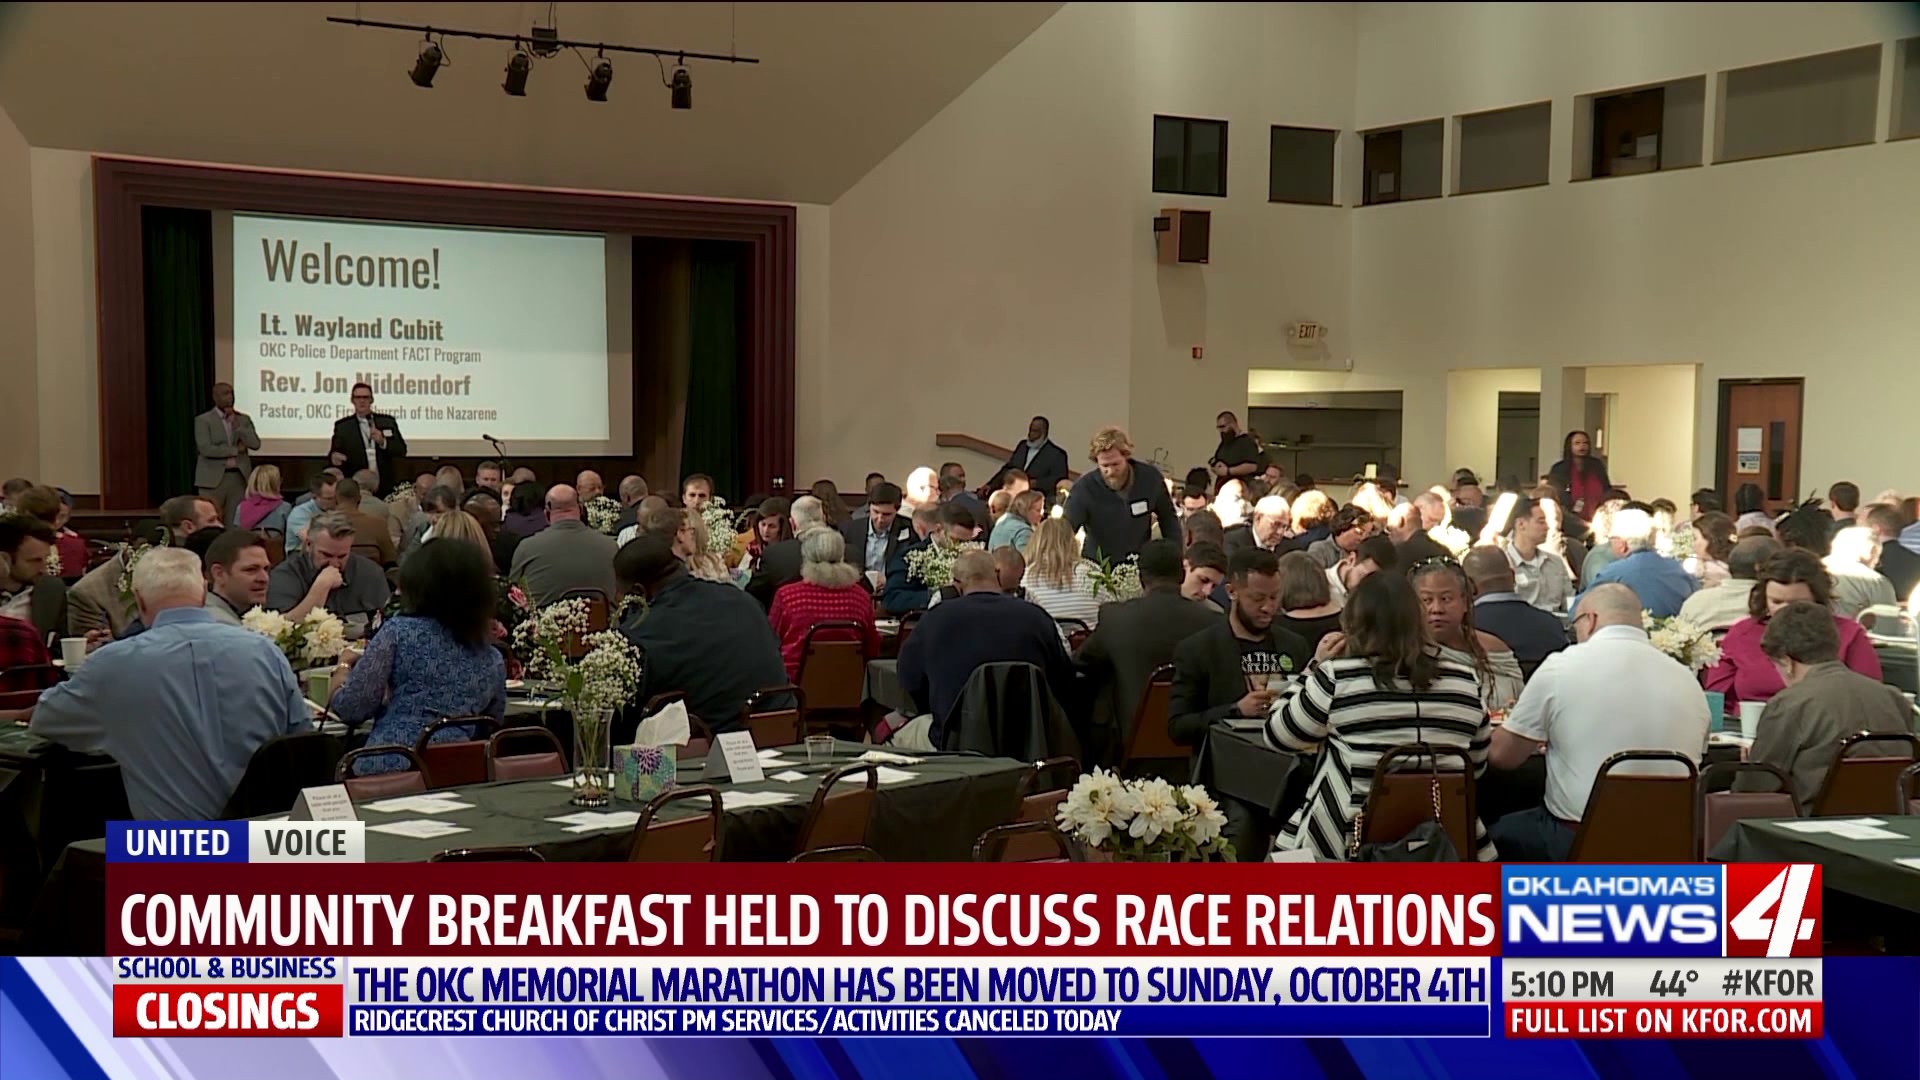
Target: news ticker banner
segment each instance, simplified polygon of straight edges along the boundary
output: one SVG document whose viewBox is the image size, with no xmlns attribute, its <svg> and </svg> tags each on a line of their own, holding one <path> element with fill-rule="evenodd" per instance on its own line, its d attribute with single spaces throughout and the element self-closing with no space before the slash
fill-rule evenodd
<svg viewBox="0 0 1920 1080">
<path fill-rule="evenodd" d="M 248 823 L 116 826 L 109 831 L 108 940 L 114 958 L 114 1032 L 126 1035 L 245 1035 L 1044 1036 L 1643 1037 L 1806 1037 L 1823 1031 L 1817 866 L 1563 866 L 1276 864 L 543 864 L 365 864 L 362 823 Z"/>
</svg>

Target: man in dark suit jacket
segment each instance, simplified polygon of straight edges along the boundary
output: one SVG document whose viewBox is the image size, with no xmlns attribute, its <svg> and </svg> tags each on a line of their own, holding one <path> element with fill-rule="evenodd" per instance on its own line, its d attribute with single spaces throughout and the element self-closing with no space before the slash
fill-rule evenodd
<svg viewBox="0 0 1920 1080">
<path fill-rule="evenodd" d="M 929 607 L 930 591 L 926 584 L 912 578 L 906 559 L 913 552 L 929 545 L 935 532 L 942 529 L 938 507 L 927 506 L 916 509 L 913 514 L 910 539 L 897 543 L 893 554 L 889 556 L 882 599 L 884 609 L 891 615 L 899 616 Z"/>
<path fill-rule="evenodd" d="M 899 517 L 901 493 L 897 485 L 882 481 L 870 492 L 863 512 L 852 516 L 840 526 L 845 541 L 846 559 L 866 572 L 884 575 L 900 544 L 912 540 L 913 532 L 910 521 Z"/>
<path fill-rule="evenodd" d="M 1242 549 L 1230 557 L 1229 581 L 1232 605 L 1227 616 L 1179 643 L 1174 652 L 1175 678 L 1169 702 L 1169 731 L 1176 742 L 1199 749 L 1212 722 L 1232 717 L 1251 719 L 1265 716 L 1283 683 L 1304 671 L 1312 655 L 1305 640 L 1295 633 L 1272 625 L 1279 603 L 1278 559 L 1273 553 L 1256 548 Z"/>
<path fill-rule="evenodd" d="M 1493 635 L 1511 647 L 1524 671 L 1530 674 L 1547 656 L 1566 648 L 1570 643 L 1566 628 L 1556 616 L 1532 606 L 1518 595 L 1512 565 L 1504 553 L 1498 548 L 1483 546 L 1470 549 L 1461 565 L 1473 584 L 1477 594 L 1473 604 L 1473 619 L 1475 627 Z"/>
<path fill-rule="evenodd" d="M 1182 596 L 1183 560 L 1179 541 L 1162 539 L 1150 542 L 1142 551 L 1138 565 L 1143 594 L 1129 601 L 1101 605 L 1097 626 L 1074 657 L 1076 666 L 1089 681 L 1094 700 L 1088 727 L 1082 734 L 1087 764 L 1112 764 L 1131 738 L 1134 718 L 1152 672 L 1173 660 L 1175 649 L 1183 640 L 1223 620 L 1206 604 Z"/>
<path fill-rule="evenodd" d="M 349 477 L 363 469 L 372 469 L 377 476 L 376 494 L 392 490 L 400 478 L 398 463 L 407 455 L 407 445 L 393 416 L 372 411 L 373 397 L 372 389 L 367 383 L 356 383 L 351 389 L 353 413 L 339 419 L 334 426 L 330 450 L 330 461 Z"/>
<path fill-rule="evenodd" d="M 1019 468 L 1027 473 L 1032 489 L 1042 492 L 1051 504 L 1056 498 L 1058 486 L 1069 478 L 1068 458 L 1064 450 L 1049 440 L 1050 422 L 1045 416 L 1035 416 L 1030 422 L 1026 441 L 1014 448 L 1003 468 Z M 1001 480 L 997 473 L 990 486 L 997 487 Z"/>
</svg>

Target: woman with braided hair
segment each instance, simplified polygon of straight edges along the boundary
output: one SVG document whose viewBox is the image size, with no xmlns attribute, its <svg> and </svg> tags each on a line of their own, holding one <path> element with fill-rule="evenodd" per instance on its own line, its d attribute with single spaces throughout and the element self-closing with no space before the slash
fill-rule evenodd
<svg viewBox="0 0 1920 1080">
<path fill-rule="evenodd" d="M 1491 716 L 1502 717 L 1518 699 L 1524 686 L 1524 675 L 1512 648 L 1497 637 L 1477 630 L 1473 623 L 1474 588 L 1460 565 L 1451 559 L 1431 559 L 1416 565 L 1408 575 L 1424 614 L 1427 632 L 1439 649 L 1442 658 L 1472 668 L 1484 704 Z"/>
</svg>

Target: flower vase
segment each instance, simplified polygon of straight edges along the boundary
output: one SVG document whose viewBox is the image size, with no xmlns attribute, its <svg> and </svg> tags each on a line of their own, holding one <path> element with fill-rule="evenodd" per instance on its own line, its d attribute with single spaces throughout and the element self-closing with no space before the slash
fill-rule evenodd
<svg viewBox="0 0 1920 1080">
<path fill-rule="evenodd" d="M 610 753 L 610 732 L 613 715 L 613 709 L 574 708 L 572 712 L 574 724 L 574 764 L 572 805 L 584 807 L 604 807 L 610 803 L 613 783 Z"/>
</svg>

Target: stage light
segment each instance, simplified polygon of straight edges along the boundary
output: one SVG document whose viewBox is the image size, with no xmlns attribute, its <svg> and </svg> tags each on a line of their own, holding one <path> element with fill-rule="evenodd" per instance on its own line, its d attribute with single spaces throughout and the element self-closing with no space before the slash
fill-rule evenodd
<svg viewBox="0 0 1920 1080">
<path fill-rule="evenodd" d="M 690 73 L 683 64 L 675 68 L 671 78 L 671 107 L 676 110 L 688 110 L 692 108 L 692 89 Z"/>
<path fill-rule="evenodd" d="M 429 39 L 423 41 L 415 64 L 410 73 L 410 77 L 415 85 L 424 88 L 431 88 L 435 76 L 444 59 L 444 54 L 441 46 Z"/>
<path fill-rule="evenodd" d="M 532 56 L 525 49 L 517 48 L 506 67 L 502 88 L 509 96 L 525 96 L 527 83 L 532 63 Z"/>
<path fill-rule="evenodd" d="M 607 94 L 613 74 L 611 61 L 602 54 L 597 56 L 589 68 L 589 76 L 585 88 L 586 97 L 591 101 L 603 102 L 607 100 Z"/>
</svg>

